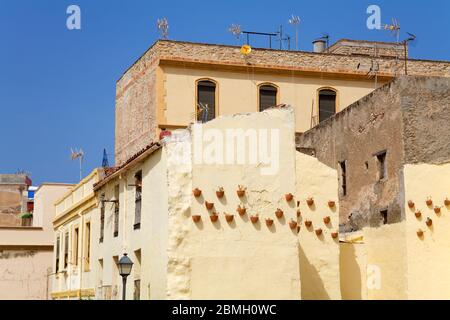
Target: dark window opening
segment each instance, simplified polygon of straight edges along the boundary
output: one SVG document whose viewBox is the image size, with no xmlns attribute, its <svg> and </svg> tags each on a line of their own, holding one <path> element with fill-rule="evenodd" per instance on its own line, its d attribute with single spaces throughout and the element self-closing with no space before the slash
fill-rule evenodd
<svg viewBox="0 0 450 320">
<path fill-rule="evenodd" d="M 141 212 L 142 200 L 141 202 L 142 194 L 142 171 L 139 171 L 135 176 L 135 218 L 134 229 L 140 229 L 141 223 Z"/>
<path fill-rule="evenodd" d="M 269 108 L 274 107 L 277 105 L 277 89 L 275 86 L 269 85 L 263 85 L 259 87 L 259 111 L 263 111 Z"/>
<path fill-rule="evenodd" d="M 100 233 L 99 242 L 103 244 L 104 236 L 105 216 L 105 202 L 102 201 L 105 199 L 105 194 L 102 194 L 100 198 L 101 200 L 100 206 L 101 204 L 100 211 Z"/>
<path fill-rule="evenodd" d="M 347 194 L 347 185 L 346 166 L 346 161 L 341 161 L 343 162 L 339 162 L 340 169 L 341 173 L 340 178 L 341 194 L 342 196 L 346 196 Z"/>
<path fill-rule="evenodd" d="M 388 210 L 384 210 L 380 211 L 381 216 L 383 221 L 383 223 L 385 226 L 388 222 Z"/>
<path fill-rule="evenodd" d="M 336 112 L 336 92 L 332 90 L 325 89 L 320 91 L 319 92 L 319 122 L 320 122 L 324 121 L 333 116 Z"/>
<path fill-rule="evenodd" d="M 386 163 L 386 152 L 383 152 L 376 155 L 378 163 L 378 180 L 382 180 L 386 178 L 387 174 Z"/>
<path fill-rule="evenodd" d="M 60 254 L 60 238 L 58 235 L 56 242 L 56 254 L 55 269 L 55 273 L 58 273 L 59 271 Z"/>
<path fill-rule="evenodd" d="M 205 81 L 199 81 L 197 85 L 197 121 L 205 123 L 215 118 L 216 112 L 216 84 L 211 81 L 203 80 Z"/>
<path fill-rule="evenodd" d="M 367 160 L 365 163 L 365 167 L 367 171 L 369 168 L 369 164 Z"/>
<path fill-rule="evenodd" d="M 68 267 L 69 259 L 69 232 L 65 233 L 64 254 L 64 269 L 66 269 Z"/>
<path fill-rule="evenodd" d="M 116 201 L 114 204 L 114 231 L 113 235 L 114 237 L 118 237 L 119 231 L 119 210 L 120 206 L 119 199 L 120 194 L 119 191 L 119 185 L 117 185 L 115 186 L 115 190 L 114 192 Z"/>
</svg>

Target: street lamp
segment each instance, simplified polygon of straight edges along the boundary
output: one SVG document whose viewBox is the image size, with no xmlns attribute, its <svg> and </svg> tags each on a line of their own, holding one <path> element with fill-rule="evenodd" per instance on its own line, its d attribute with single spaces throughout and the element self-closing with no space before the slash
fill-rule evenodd
<svg viewBox="0 0 450 320">
<path fill-rule="evenodd" d="M 123 257 L 120 259 L 118 263 L 119 273 L 122 277 L 123 283 L 123 300 L 126 300 L 126 285 L 127 277 L 130 275 L 133 264 L 131 260 L 127 255 L 127 253 L 124 253 Z"/>
</svg>

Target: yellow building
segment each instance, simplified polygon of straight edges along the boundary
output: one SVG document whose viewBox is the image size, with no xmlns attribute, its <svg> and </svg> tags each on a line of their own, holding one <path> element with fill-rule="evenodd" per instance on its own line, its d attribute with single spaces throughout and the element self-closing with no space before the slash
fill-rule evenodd
<svg viewBox="0 0 450 320">
<path fill-rule="evenodd" d="M 95 196 L 93 189 L 93 185 L 103 177 L 103 169 L 95 169 L 90 174 L 74 187 L 55 203 L 55 213 L 53 221 L 54 235 L 54 253 L 51 297 L 54 299 L 89 299 L 94 298 L 95 293 L 94 282 L 95 273 L 92 272 L 93 266 L 93 257 L 97 253 L 92 250 L 96 248 L 93 244 L 93 239 L 98 238 L 98 228 L 93 227 L 94 219 L 98 219 L 99 215 L 99 203 Z"/>
</svg>

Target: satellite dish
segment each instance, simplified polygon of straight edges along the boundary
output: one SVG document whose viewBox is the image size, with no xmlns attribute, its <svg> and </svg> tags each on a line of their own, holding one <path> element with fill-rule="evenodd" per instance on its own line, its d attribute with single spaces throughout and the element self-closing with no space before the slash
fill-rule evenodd
<svg viewBox="0 0 450 320">
<path fill-rule="evenodd" d="M 250 46 L 248 45 L 243 45 L 240 50 L 241 54 L 245 55 L 249 55 L 250 54 L 252 50 Z"/>
</svg>

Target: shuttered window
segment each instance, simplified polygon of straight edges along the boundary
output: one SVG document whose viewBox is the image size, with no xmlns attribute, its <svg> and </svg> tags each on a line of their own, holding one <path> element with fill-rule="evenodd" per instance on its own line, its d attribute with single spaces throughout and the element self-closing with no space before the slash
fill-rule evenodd
<svg viewBox="0 0 450 320">
<path fill-rule="evenodd" d="M 326 90 L 321 90 L 319 93 L 319 122 L 321 122 L 333 116 L 336 112 L 336 92 L 332 90 L 328 90 L 324 89 Z"/>
<path fill-rule="evenodd" d="M 202 122 L 207 122 L 215 118 L 216 110 L 216 84 L 211 81 L 206 80 L 197 82 L 197 121 Z"/>
<path fill-rule="evenodd" d="M 259 111 L 263 111 L 271 107 L 275 107 L 277 104 L 277 89 L 275 86 L 269 85 L 263 85 L 259 87 Z"/>
</svg>

